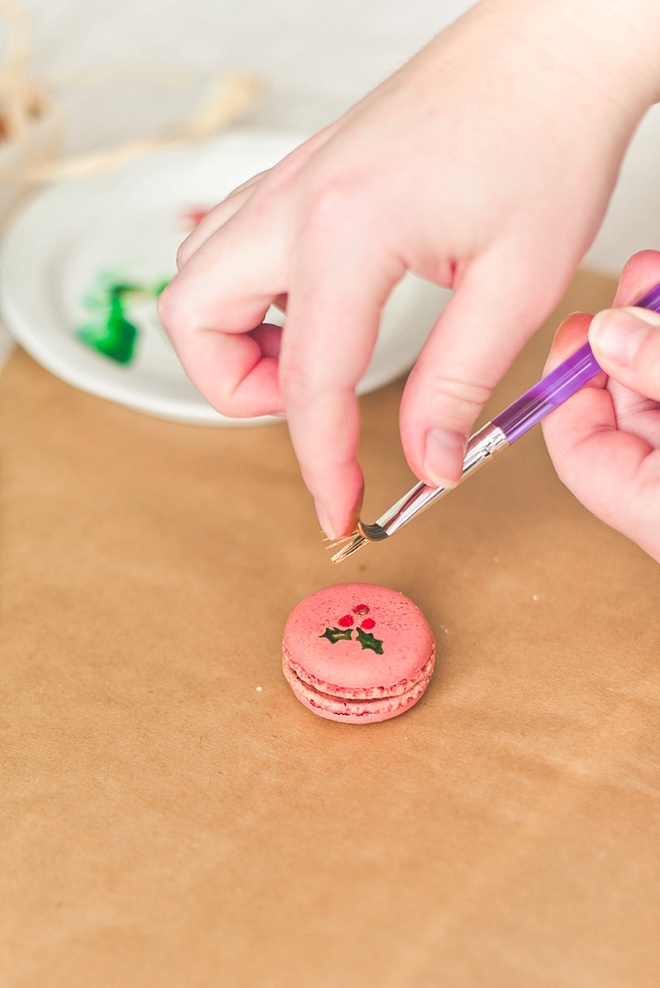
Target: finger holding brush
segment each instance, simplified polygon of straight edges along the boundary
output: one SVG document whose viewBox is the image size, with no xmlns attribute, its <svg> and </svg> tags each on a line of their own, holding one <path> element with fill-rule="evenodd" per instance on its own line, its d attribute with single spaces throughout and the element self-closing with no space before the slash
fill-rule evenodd
<svg viewBox="0 0 660 988">
<path fill-rule="evenodd" d="M 660 252 L 646 251 L 633 256 L 623 270 L 612 308 L 592 317 L 581 313 L 568 316 L 556 334 L 546 368 L 546 374 L 589 339 L 595 357 L 604 371 L 548 416 L 542 426 L 548 451 L 559 477 L 584 506 L 605 523 L 627 536 L 660 562 L 660 314 L 633 307 L 634 301 L 660 280 Z"/>
<path fill-rule="evenodd" d="M 323 528 L 331 540 L 352 533 L 359 513 L 364 480 L 357 457 L 360 425 L 355 388 L 372 358 L 384 303 L 406 272 L 452 290 L 452 297 L 435 324 L 405 386 L 400 417 L 401 446 L 414 475 L 432 487 L 453 487 L 461 480 L 468 437 L 490 393 L 523 346 L 558 303 L 602 222 L 629 142 L 646 111 L 660 97 L 660 4 L 649 0 L 480 0 L 347 112 L 260 177 L 251 180 L 208 214 L 179 253 L 179 272 L 159 298 L 159 315 L 186 372 L 210 404 L 229 417 L 286 413 L 294 450 Z M 273 301 L 287 294 L 287 321 L 277 348 L 264 348 L 261 327 Z"/>
</svg>

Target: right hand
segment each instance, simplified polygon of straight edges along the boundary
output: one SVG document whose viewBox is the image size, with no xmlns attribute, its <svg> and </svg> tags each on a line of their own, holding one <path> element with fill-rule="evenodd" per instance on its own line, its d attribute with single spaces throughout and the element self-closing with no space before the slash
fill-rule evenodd
<svg viewBox="0 0 660 988">
<path fill-rule="evenodd" d="M 400 428 L 404 452 L 415 475 L 433 486 L 451 486 L 461 475 L 465 438 L 491 391 L 524 343 L 559 300 L 601 222 L 629 139 L 655 92 L 660 34 L 658 0 L 482 0 L 347 114 L 267 172 L 244 185 L 209 214 L 180 250 L 180 271 L 160 298 L 159 312 L 186 371 L 211 404 L 229 416 L 286 412 L 293 445 L 326 534 L 335 538 L 354 528 L 364 482 L 357 459 L 359 416 L 355 388 L 373 353 L 383 304 L 406 271 L 453 289 L 452 298 L 435 325 L 409 378 L 401 407 Z M 261 325 L 270 304 L 287 295 L 287 317 L 283 333 Z"/>
</svg>

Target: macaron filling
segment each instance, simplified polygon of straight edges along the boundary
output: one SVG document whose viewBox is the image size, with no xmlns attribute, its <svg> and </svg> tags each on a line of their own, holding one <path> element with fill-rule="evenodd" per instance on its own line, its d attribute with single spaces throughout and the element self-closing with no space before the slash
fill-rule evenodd
<svg viewBox="0 0 660 988">
<path fill-rule="evenodd" d="M 331 714 L 335 717 L 358 718 L 372 718 L 382 719 L 401 713 L 415 704 L 425 691 L 433 671 L 434 657 L 433 655 L 424 666 L 426 675 L 405 691 L 390 695 L 381 695 L 377 697 L 342 697 L 316 689 L 305 680 L 301 678 L 291 666 L 283 661 L 283 670 L 286 678 L 299 699 L 311 708 L 325 715 Z"/>
<path fill-rule="evenodd" d="M 412 690 L 420 682 L 427 683 L 433 671 L 435 658 L 435 647 L 424 665 L 407 677 L 391 685 L 380 685 L 353 687 L 344 686 L 328 682 L 317 677 L 294 660 L 287 647 L 283 644 L 283 664 L 286 671 L 287 666 L 293 675 L 321 695 L 351 700 L 362 700 L 389 698 L 404 695 Z"/>
</svg>

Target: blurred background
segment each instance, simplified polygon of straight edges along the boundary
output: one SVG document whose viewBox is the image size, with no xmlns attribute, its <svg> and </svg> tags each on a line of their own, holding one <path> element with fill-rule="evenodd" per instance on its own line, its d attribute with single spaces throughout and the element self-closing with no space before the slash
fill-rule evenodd
<svg viewBox="0 0 660 988">
<path fill-rule="evenodd" d="M 4 11 L 0 42 L 7 49 L 7 12 L 20 7 L 28 17 L 31 65 L 38 80 L 55 93 L 66 117 L 66 150 L 77 153 L 113 146 L 121 142 L 171 131 L 187 120 L 205 88 L 218 73 L 238 69 L 254 74 L 264 86 L 262 94 L 245 119 L 258 125 L 312 132 L 330 121 L 400 65 L 440 29 L 472 5 L 464 0 L 207 0 L 24 0 L 10 6 L 2 0 L 0 14 Z M 645 120 L 631 148 L 605 225 L 587 260 L 588 265 L 615 274 L 634 250 L 660 246 L 660 110 L 654 108 Z"/>
</svg>

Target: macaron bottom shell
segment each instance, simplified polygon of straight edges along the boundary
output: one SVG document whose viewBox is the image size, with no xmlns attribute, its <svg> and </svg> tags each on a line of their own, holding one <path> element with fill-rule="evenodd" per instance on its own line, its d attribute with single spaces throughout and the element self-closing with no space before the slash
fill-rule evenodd
<svg viewBox="0 0 660 988">
<path fill-rule="evenodd" d="M 423 676 L 406 691 L 397 695 L 374 698 L 343 698 L 320 691 L 302 680 L 291 667 L 286 658 L 283 658 L 283 672 L 294 694 L 300 702 L 318 716 L 340 722 L 356 724 L 374 723 L 384 721 L 400 715 L 415 705 L 424 693 L 433 673 L 435 656 L 434 651 L 423 668 Z"/>
</svg>

